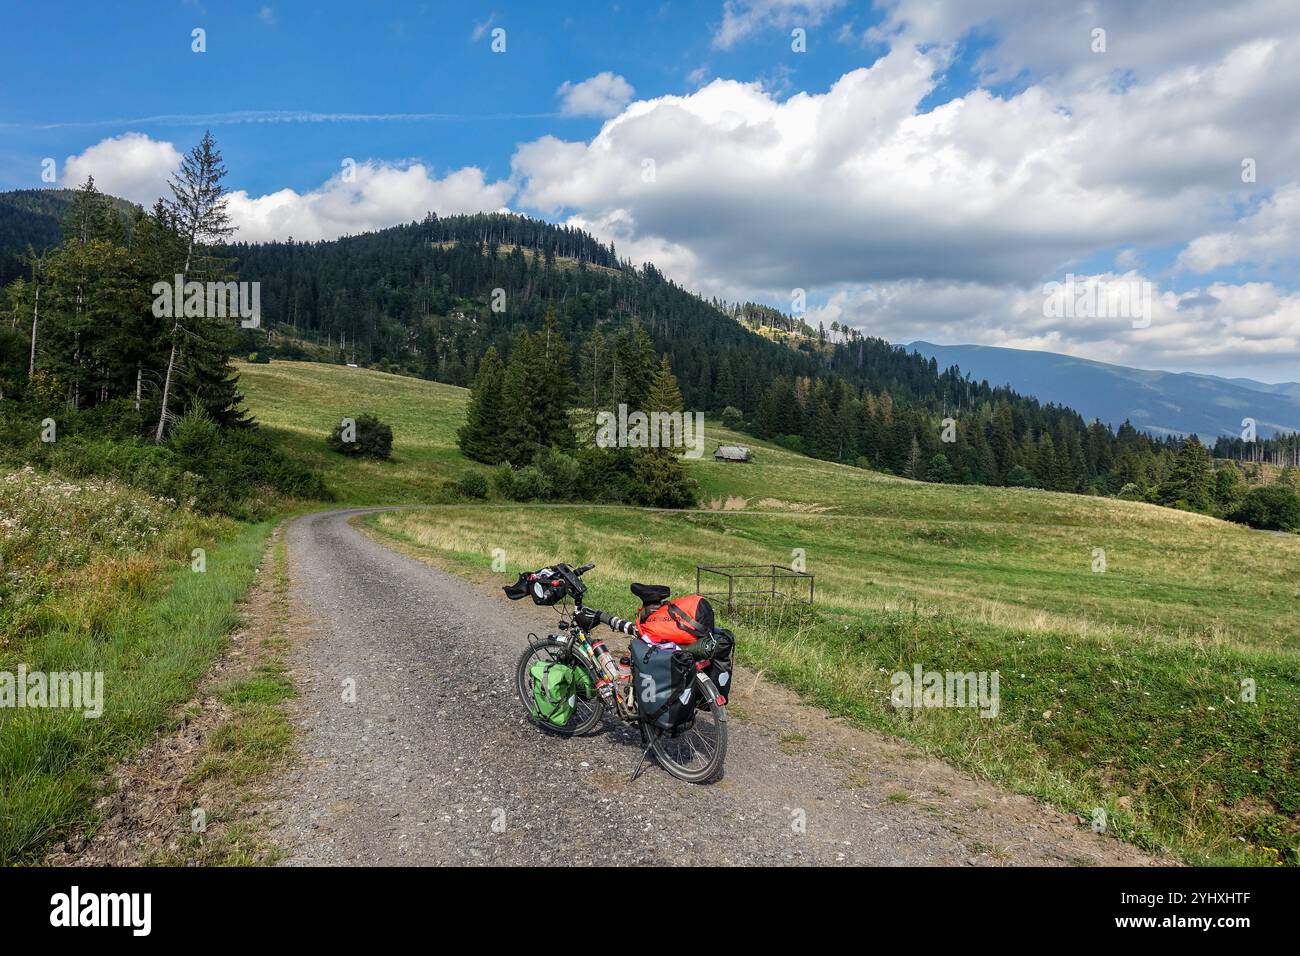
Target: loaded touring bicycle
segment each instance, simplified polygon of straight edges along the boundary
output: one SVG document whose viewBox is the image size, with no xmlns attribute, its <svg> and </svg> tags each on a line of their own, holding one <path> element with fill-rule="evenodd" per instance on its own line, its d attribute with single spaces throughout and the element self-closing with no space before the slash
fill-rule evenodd
<svg viewBox="0 0 1300 956">
<path fill-rule="evenodd" d="M 631 591 L 643 604 L 632 622 L 583 605 L 586 587 L 580 577 L 594 567 L 591 563 L 577 568 L 557 564 L 522 575 L 503 591 L 514 601 L 529 595 L 538 606 L 563 605 L 557 633 L 541 639 L 532 633 L 516 668 L 517 691 L 533 723 L 547 731 L 566 736 L 585 734 L 597 726 L 606 712 L 638 728 L 645 748 L 667 772 L 689 783 L 708 783 L 720 777 L 727 747 L 726 703 L 731 691 L 733 634 L 715 626 L 712 608 L 699 594 L 670 601 L 668 586 L 631 584 Z M 617 659 L 600 637 L 591 633 L 600 624 L 632 638 L 627 654 Z"/>
</svg>

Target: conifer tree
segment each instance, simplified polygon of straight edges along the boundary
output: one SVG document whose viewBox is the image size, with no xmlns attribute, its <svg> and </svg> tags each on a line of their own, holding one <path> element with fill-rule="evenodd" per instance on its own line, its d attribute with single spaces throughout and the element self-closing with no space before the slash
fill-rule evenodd
<svg viewBox="0 0 1300 956">
<path fill-rule="evenodd" d="M 1167 505 L 1182 505 L 1197 511 L 1209 512 L 1213 506 L 1214 481 L 1212 464 L 1208 452 L 1197 436 L 1193 434 L 1185 440 L 1159 490 L 1160 502 Z"/>
<path fill-rule="evenodd" d="M 166 205 L 171 224 L 186 252 L 177 272 L 183 284 L 199 264 L 205 245 L 223 240 L 233 232 L 227 211 L 227 197 L 221 181 L 227 172 L 210 131 L 206 131 L 200 143 L 183 158 L 181 167 L 169 184 L 173 197 Z M 170 353 L 165 372 L 159 420 L 155 432 L 155 441 L 161 444 L 169 414 L 178 355 L 184 333 L 197 331 L 182 326 L 182 316 L 173 316 Z M 207 362 L 194 369 L 191 384 L 225 387 L 230 405 L 234 404 L 238 397 L 227 371 L 228 362 L 222 361 L 217 371 Z M 201 342 L 204 346 L 223 345 L 219 337 L 211 329 L 195 333 L 202 338 L 218 340 Z M 207 350 L 189 350 L 186 355 L 192 359 Z"/>
<path fill-rule="evenodd" d="M 696 482 L 690 478 L 676 448 L 651 447 L 635 450 L 633 460 L 633 479 L 638 499 L 643 504 L 655 507 L 679 508 L 693 505 L 696 499 Z M 682 395 L 666 354 L 662 359 L 648 390 L 645 402 L 645 412 L 683 412 Z"/>
<path fill-rule="evenodd" d="M 503 427 L 503 399 L 502 394 L 505 370 L 495 347 L 489 347 L 482 360 L 472 389 L 465 423 L 458 431 L 458 444 L 463 454 L 474 460 L 495 465 L 504 459 L 501 438 Z"/>
</svg>

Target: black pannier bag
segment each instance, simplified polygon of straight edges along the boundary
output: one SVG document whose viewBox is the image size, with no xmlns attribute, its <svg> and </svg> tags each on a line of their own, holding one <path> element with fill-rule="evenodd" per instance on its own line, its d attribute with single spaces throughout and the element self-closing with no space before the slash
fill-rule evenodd
<svg viewBox="0 0 1300 956">
<path fill-rule="evenodd" d="M 735 639 L 733 633 L 723 628 L 714 628 L 711 635 L 711 646 L 708 654 L 710 662 L 704 672 L 714 683 L 725 704 L 732 697 L 733 659 Z M 702 698 L 695 703 L 698 708 L 703 709 L 707 704 Z"/>
<path fill-rule="evenodd" d="M 658 647 L 638 638 L 632 641 L 629 649 L 633 670 L 633 685 L 638 709 L 643 721 L 667 733 L 693 719 L 695 700 L 699 695 L 694 679 L 695 659 L 684 651 Z"/>
<path fill-rule="evenodd" d="M 535 604 L 545 606 L 554 605 L 564 597 L 566 591 L 563 579 L 556 575 L 553 569 L 547 567 L 534 572 L 521 573 L 514 585 L 504 587 L 503 591 L 512 600 L 518 600 L 530 595 Z"/>
</svg>

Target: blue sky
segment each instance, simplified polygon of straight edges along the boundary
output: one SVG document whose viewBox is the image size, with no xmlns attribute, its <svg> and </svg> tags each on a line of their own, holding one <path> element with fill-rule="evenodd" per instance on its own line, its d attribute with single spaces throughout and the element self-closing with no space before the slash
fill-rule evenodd
<svg viewBox="0 0 1300 956">
<path fill-rule="evenodd" d="M 119 5 L 48 3 L 8 11 L 0 48 L 0 189 L 42 186 L 42 160 L 54 158 L 58 184 L 74 185 L 91 173 L 105 190 L 145 203 L 160 194 L 181 153 L 212 127 L 230 170 L 231 212 L 242 239 L 327 238 L 420 218 L 428 208 L 443 213 L 505 208 L 582 227 L 702 293 L 789 307 L 802 289 L 812 322 L 840 322 L 886 338 L 1044 349 L 1132 365 L 1284 380 L 1300 379 L 1300 136 L 1300 11 L 1288 0 L 1100 0 L 1078 5 L 1019 0 L 712 0 L 696 3 L 226 3 L 177 0 Z M 1063 319 L 1049 308 L 1049 287 L 1073 274 L 1085 289 L 1144 288 L 1151 303 L 1143 322 L 1102 314 Z M 194 28 L 205 30 L 206 52 L 192 52 Z M 492 52 L 495 30 L 505 30 L 505 53 Z"/>
<path fill-rule="evenodd" d="M 422 160 L 440 169 L 477 165 L 492 177 L 507 176 L 516 144 L 550 133 L 569 138 L 591 138 L 600 128 L 600 119 L 561 115 L 556 89 L 608 70 L 620 74 L 643 97 L 692 92 L 704 76 L 773 81 L 780 89 L 824 89 L 845 72 L 870 63 L 882 52 L 834 42 L 834 27 L 812 28 L 807 56 L 792 54 L 787 33 L 773 30 L 727 51 L 711 43 L 722 18 L 720 4 L 674 1 L 661 4 L 427 3 L 288 2 L 262 3 L 143 3 L 130 5 L 67 3 L 33 5 L 6 14 L 8 28 L 0 46 L 8 80 L 0 94 L 0 121 L 6 124 L 0 189 L 39 187 L 41 158 L 74 154 L 105 136 L 132 130 L 185 144 L 216 117 L 239 112 L 392 115 L 442 114 L 459 118 L 277 124 L 219 122 L 215 127 L 234 182 L 251 192 L 312 188 L 337 171 L 340 157 Z M 491 53 L 491 34 L 475 37 L 480 25 L 506 29 L 506 54 Z M 191 52 L 191 29 L 207 30 L 207 53 Z M 194 120 L 146 121 L 179 114 Z M 878 16 L 857 16 L 864 27 Z M 53 67 L 51 50 L 63 51 Z"/>
</svg>

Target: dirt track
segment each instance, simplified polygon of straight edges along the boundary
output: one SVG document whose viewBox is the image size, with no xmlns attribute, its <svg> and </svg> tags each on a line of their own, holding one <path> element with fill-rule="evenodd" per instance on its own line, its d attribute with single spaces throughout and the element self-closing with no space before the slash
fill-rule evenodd
<svg viewBox="0 0 1300 956">
<path fill-rule="evenodd" d="M 300 694 L 301 758 L 275 788 L 283 798 L 271 808 L 287 865 L 636 862 L 739 864 L 1031 865 L 1146 865 L 1155 861 L 1134 848 L 1079 827 L 1076 820 L 963 774 L 903 743 L 856 729 L 800 703 L 790 692 L 740 673 L 730 743 L 724 780 L 707 788 L 680 783 L 656 767 L 627 782 L 641 752 L 634 731 L 608 721 L 591 736 L 563 741 L 529 725 L 513 690 L 513 665 L 529 630 L 544 633 L 554 614 L 506 599 L 383 547 L 350 526 L 351 510 L 306 516 L 288 528 L 288 546 L 294 596 L 313 633 L 292 665 Z M 344 702 L 347 681 L 355 681 L 355 702 Z"/>
</svg>

